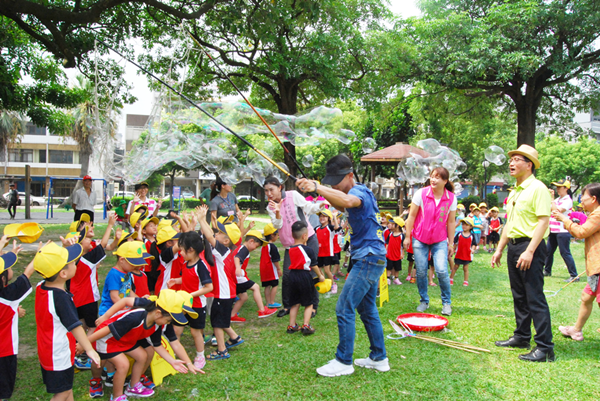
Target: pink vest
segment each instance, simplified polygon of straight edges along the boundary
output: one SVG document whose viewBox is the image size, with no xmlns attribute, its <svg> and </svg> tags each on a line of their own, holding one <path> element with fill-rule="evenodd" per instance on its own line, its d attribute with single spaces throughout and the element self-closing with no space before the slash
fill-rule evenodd
<svg viewBox="0 0 600 401">
<path fill-rule="evenodd" d="M 308 229 L 308 233 L 309 239 L 314 233 L 314 229 L 304 214 L 304 219 L 299 218 L 298 213 L 304 213 L 303 211 L 298 209 L 293 200 L 293 191 L 285 191 L 285 197 L 281 203 L 280 208 L 280 213 L 282 220 L 282 228 L 278 230 L 279 232 L 279 238 L 282 244 L 286 248 L 291 247 L 295 242 L 292 236 L 292 225 L 297 221 L 302 220 L 307 223 Z"/>
<path fill-rule="evenodd" d="M 416 217 L 412 233 L 413 237 L 423 243 L 431 245 L 448 239 L 447 226 L 448 217 L 450 212 L 450 208 L 454 200 L 454 194 L 445 189 L 444 193 L 437 206 L 436 205 L 434 195 L 430 186 L 422 190 L 421 194 L 422 198 L 422 204 Z"/>
</svg>

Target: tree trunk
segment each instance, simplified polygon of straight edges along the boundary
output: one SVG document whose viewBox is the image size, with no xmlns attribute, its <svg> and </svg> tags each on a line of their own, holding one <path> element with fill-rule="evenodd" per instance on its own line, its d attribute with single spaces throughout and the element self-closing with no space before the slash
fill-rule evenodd
<svg viewBox="0 0 600 401">
<path fill-rule="evenodd" d="M 89 163 L 90 159 L 91 151 L 87 151 L 82 148 L 84 147 L 80 147 L 79 157 L 79 161 L 81 165 L 80 176 L 82 177 L 89 174 Z"/>
<path fill-rule="evenodd" d="M 543 85 L 545 81 L 545 75 L 533 78 L 525 84 L 525 94 L 518 93 L 513 99 L 517 112 L 518 131 L 517 140 L 517 146 L 525 144 L 535 147 L 536 120 L 537 112 L 543 97 Z"/>
<path fill-rule="evenodd" d="M 276 101 L 278 108 L 278 112 L 282 114 L 293 115 L 297 114 L 297 106 L 298 84 L 297 80 L 281 80 L 278 84 L 279 96 L 274 99 Z M 297 176 L 298 170 L 294 161 L 296 158 L 295 146 L 289 142 L 284 142 L 284 147 L 289 151 L 289 155 L 284 149 L 284 161 L 288 168 L 291 175 L 295 177 Z M 285 185 L 287 191 L 295 188 L 293 180 L 287 180 Z"/>
</svg>

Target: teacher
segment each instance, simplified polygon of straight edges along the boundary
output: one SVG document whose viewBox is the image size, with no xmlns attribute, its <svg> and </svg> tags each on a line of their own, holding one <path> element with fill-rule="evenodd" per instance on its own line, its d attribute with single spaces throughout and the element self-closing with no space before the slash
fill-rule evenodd
<svg viewBox="0 0 600 401">
<path fill-rule="evenodd" d="M 390 371 L 389 361 L 386 354 L 382 325 L 376 305 L 376 298 L 379 281 L 385 270 L 386 264 L 386 251 L 382 231 L 377 217 L 379 212 L 374 194 L 365 186 L 354 181 L 352 162 L 346 155 L 340 154 L 330 159 L 326 165 L 326 175 L 321 182 L 332 187 L 326 187 L 315 181 L 300 179 L 296 181 L 297 187 L 304 192 L 315 192 L 322 196 L 336 209 L 347 213 L 351 236 L 353 265 L 338 300 L 336 308 L 339 336 L 339 341 L 335 358 L 316 370 L 319 375 L 329 377 L 348 375 L 354 372 L 352 361 L 356 331 L 356 310 L 359 314 L 369 338 L 371 352 L 367 358 L 353 360 L 357 366 L 374 369 L 383 372 Z"/>
<path fill-rule="evenodd" d="M 314 230 L 312 226 L 308 221 L 308 217 L 318 212 L 322 206 L 309 201 L 296 191 L 283 191 L 283 186 L 276 177 L 271 176 L 266 178 L 263 187 L 264 187 L 265 195 L 269 201 L 267 211 L 274 227 L 278 230 L 280 240 L 285 249 L 284 259 L 282 273 L 282 298 L 283 308 L 278 312 L 277 316 L 282 317 L 289 314 L 289 310 L 292 305 L 289 304 L 289 267 L 291 262 L 289 255 L 289 248 L 294 245 L 294 241 L 291 228 L 295 222 L 300 221 L 307 223 L 309 237 L 306 245 L 311 248 L 316 255 L 318 254 L 319 244 Z M 315 295 L 313 299 L 313 316 L 316 315 L 319 302 L 318 292 L 315 291 Z"/>
<path fill-rule="evenodd" d="M 457 207 L 457 201 L 452 184 L 449 180 L 449 171 L 443 167 L 437 167 L 431 171 L 428 185 L 424 188 L 418 190 L 413 196 L 408 219 L 406 223 L 406 238 L 404 243 L 406 250 L 412 245 L 417 274 L 417 284 L 421 302 L 417 308 L 417 312 L 423 312 L 429 308 L 428 283 L 427 275 L 429 254 L 431 254 L 441 291 L 442 307 L 441 314 L 450 316 L 452 312 L 450 279 L 448 273 L 448 259 L 453 253 L 453 241 L 456 227 L 455 218 Z"/>
<path fill-rule="evenodd" d="M 216 181 L 214 188 L 211 195 L 210 208 L 212 225 L 213 229 L 217 227 L 217 219 L 220 217 L 226 217 L 233 216 L 233 222 L 237 223 L 238 221 L 237 215 L 240 211 L 237 198 L 232 192 L 233 190 L 232 186 L 223 181 L 220 177 Z"/>
<path fill-rule="evenodd" d="M 72 205 L 75 212 L 74 221 L 79 221 L 83 213 L 89 214 L 91 223 L 95 222 L 94 221 L 94 207 L 96 203 L 96 192 L 92 190 L 92 177 L 88 175 L 84 175 L 82 183 L 83 183 L 83 187 L 77 190 L 74 194 L 72 200 Z"/>
</svg>

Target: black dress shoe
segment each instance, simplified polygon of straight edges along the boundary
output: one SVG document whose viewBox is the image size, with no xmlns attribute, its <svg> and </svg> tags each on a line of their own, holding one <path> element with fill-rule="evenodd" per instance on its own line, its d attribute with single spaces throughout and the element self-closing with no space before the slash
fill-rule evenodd
<svg viewBox="0 0 600 401">
<path fill-rule="evenodd" d="M 543 274 L 546 278 L 546 276 L 551 276 L 551 273 L 546 271 L 545 270 Z"/>
<path fill-rule="evenodd" d="M 519 359 L 526 361 L 535 362 L 555 362 L 555 355 L 553 350 L 549 350 L 547 353 L 535 347 L 532 351 L 526 354 L 519 355 Z"/>
<path fill-rule="evenodd" d="M 530 349 L 530 345 L 529 341 L 520 340 L 515 338 L 516 337 L 511 337 L 507 340 L 503 341 L 496 341 L 495 344 L 496 346 L 503 347 L 519 348 L 524 349 Z"/>
<path fill-rule="evenodd" d="M 283 317 L 289 314 L 289 310 L 288 310 L 284 308 L 285 309 L 281 309 L 277 314 L 277 317 Z"/>
</svg>

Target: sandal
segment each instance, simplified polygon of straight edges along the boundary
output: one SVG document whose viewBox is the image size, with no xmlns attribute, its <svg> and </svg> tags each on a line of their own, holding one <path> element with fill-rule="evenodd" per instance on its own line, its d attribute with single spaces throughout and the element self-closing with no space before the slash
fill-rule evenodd
<svg viewBox="0 0 600 401">
<path fill-rule="evenodd" d="M 244 343 L 244 340 L 238 335 L 239 336 L 235 339 L 231 339 L 231 337 L 225 344 L 227 349 L 234 347 L 243 343 Z"/>
<path fill-rule="evenodd" d="M 226 348 L 226 350 L 222 351 L 213 351 L 206 359 L 210 361 L 214 361 L 219 360 L 231 358 L 229 353 Z"/>
</svg>

